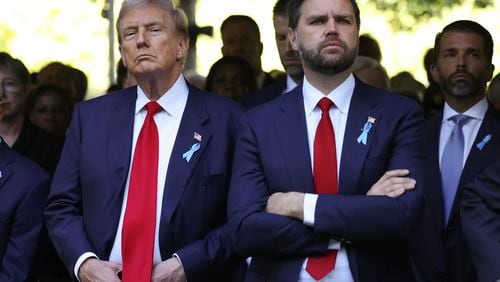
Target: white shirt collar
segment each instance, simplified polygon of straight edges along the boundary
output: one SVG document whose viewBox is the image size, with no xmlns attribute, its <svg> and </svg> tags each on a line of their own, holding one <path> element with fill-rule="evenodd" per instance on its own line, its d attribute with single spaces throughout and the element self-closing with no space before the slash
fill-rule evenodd
<svg viewBox="0 0 500 282">
<path fill-rule="evenodd" d="M 487 98 L 483 98 L 465 112 L 463 114 L 475 119 L 480 120 L 482 121 L 484 118 L 488 108 L 488 103 L 486 99 Z M 450 118 L 455 115 L 456 115 L 460 114 L 453 109 L 445 102 L 444 108 L 443 111 L 443 118 L 442 123 L 445 123 Z"/>
<path fill-rule="evenodd" d="M 297 85 L 297 83 L 292 79 L 290 75 L 287 74 L 286 77 L 286 86 L 283 92 L 284 93 L 286 93 L 294 89 Z"/>
<path fill-rule="evenodd" d="M 351 73 L 348 78 L 332 91 L 326 95 L 326 97 L 333 101 L 336 108 L 343 114 L 347 114 L 349 107 L 350 102 L 352 97 L 355 85 L 355 81 L 354 77 Z M 318 103 L 321 98 L 325 97 L 325 95 L 322 93 L 309 83 L 306 77 L 304 77 L 303 88 L 303 92 L 305 107 L 306 115 L 311 113 L 316 107 Z"/>
<path fill-rule="evenodd" d="M 157 101 L 165 112 L 166 111 L 169 115 L 179 119 L 182 118 L 183 111 L 187 100 L 189 89 L 185 80 L 183 76 L 179 74 L 179 77 L 172 87 L 157 100 Z M 135 114 L 139 113 L 150 100 L 145 94 L 143 90 L 137 85 L 137 96 Z"/>
</svg>

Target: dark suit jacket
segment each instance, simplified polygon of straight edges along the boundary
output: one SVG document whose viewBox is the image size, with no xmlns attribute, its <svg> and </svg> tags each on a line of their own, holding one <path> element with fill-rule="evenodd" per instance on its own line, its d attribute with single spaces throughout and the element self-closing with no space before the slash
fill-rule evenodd
<svg viewBox="0 0 500 282">
<path fill-rule="evenodd" d="M 497 159 L 493 165 L 484 170 L 480 176 L 473 182 L 466 185 L 464 190 L 461 211 L 461 216 L 464 236 L 470 247 L 470 251 L 479 280 L 483 282 L 497 281 L 500 277 L 500 159 Z"/>
<path fill-rule="evenodd" d="M 40 128 L 37 127 L 27 120 L 25 120 L 22 129 L 18 138 L 12 147 L 13 150 L 33 161 L 43 168 L 51 175 L 53 175 L 59 159 L 64 141 L 64 138 L 52 136 Z"/>
<path fill-rule="evenodd" d="M 240 103 L 244 109 L 249 109 L 264 103 L 268 102 L 281 95 L 286 87 L 286 76 L 285 79 L 282 79 L 275 82 L 254 93 L 250 93 L 250 94 L 243 97 Z"/>
<path fill-rule="evenodd" d="M 500 114 L 490 106 L 479 130 L 465 164 L 450 215 L 448 225 L 444 226 L 443 206 L 441 180 L 439 161 L 439 142 L 442 119 L 442 112 L 426 121 L 425 134 L 426 145 L 425 149 L 427 158 L 425 162 L 425 189 L 426 205 L 421 220 L 412 240 L 417 244 L 417 251 L 413 259 L 415 264 L 417 276 L 423 281 L 433 281 L 468 282 L 477 280 L 469 251 L 463 236 L 459 210 L 464 186 L 475 179 L 480 172 L 500 156 Z M 492 134 L 492 138 L 481 151 L 476 145 L 481 142 L 487 134 Z"/>
<path fill-rule="evenodd" d="M 36 164 L 8 148 L 4 141 L 0 137 L 0 281 L 26 281 L 32 269 L 43 225 L 43 211 L 49 188 L 50 180 L 48 174 Z"/>
<path fill-rule="evenodd" d="M 234 121 L 238 119 L 242 111 L 229 100 L 190 87 L 187 103 L 171 156 L 165 186 L 159 233 L 160 252 L 163 260 L 170 258 L 174 252 L 178 254 L 182 262 L 188 281 L 227 281 L 233 269 L 232 261 L 236 256 L 224 226 L 226 219 L 226 206 L 230 169 L 232 161 L 236 128 Z M 53 182 L 46 212 L 46 217 L 49 233 L 66 267 L 72 271 L 78 257 L 86 251 L 93 252 L 106 261 L 109 257 L 117 230 L 130 161 L 136 92 L 135 86 L 113 94 L 109 94 L 80 104 L 75 108 L 66 143 Z M 195 131 L 202 136 L 201 147 L 188 163 L 182 156 L 197 141 L 193 138 Z"/>
<path fill-rule="evenodd" d="M 422 204 L 420 186 L 396 199 L 383 196 L 366 196 L 367 191 L 387 170 L 407 168 L 420 184 L 422 162 L 421 139 L 423 127 L 422 114 L 417 104 L 404 97 L 386 93 L 357 80 L 348 115 L 340 165 L 339 184 L 339 195 L 320 195 L 317 202 L 314 229 L 297 220 L 264 212 L 268 197 L 271 193 L 297 191 L 307 193 L 314 193 L 313 179 L 306 127 L 302 90 L 301 84 L 287 95 L 281 96 L 268 103 L 250 110 L 237 143 L 228 207 L 235 246 L 241 255 L 254 256 L 247 273 L 247 281 L 297 281 L 301 266 L 306 257 L 326 252 L 329 238 L 335 238 L 345 243 L 348 254 L 350 266 L 355 281 L 409 281 L 413 279 L 408 260 L 407 238 L 412 231 Z M 356 141 L 369 116 L 374 117 L 376 121 L 369 135 L 367 145 L 360 144 Z"/>
</svg>

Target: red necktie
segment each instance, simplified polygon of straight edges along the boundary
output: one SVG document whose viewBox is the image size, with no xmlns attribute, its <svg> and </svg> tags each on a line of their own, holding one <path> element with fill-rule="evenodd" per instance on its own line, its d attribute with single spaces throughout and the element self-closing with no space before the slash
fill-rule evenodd
<svg viewBox="0 0 500 282">
<path fill-rule="evenodd" d="M 317 128 L 314 143 L 314 165 L 313 172 L 315 188 L 317 194 L 338 194 L 337 170 L 336 149 L 334 130 L 329 115 L 329 110 L 334 103 L 326 97 L 320 100 L 318 105 L 322 112 L 321 118 Z M 320 280 L 333 270 L 335 266 L 337 250 L 329 250 L 326 254 L 318 257 L 309 257 L 306 267 L 306 271 L 316 280 Z"/>
<path fill-rule="evenodd" d="M 122 237 L 122 251 L 123 271 L 122 276 L 124 282 L 150 282 L 152 270 L 154 242 L 155 237 L 158 163 L 158 131 L 153 116 L 163 109 L 157 102 L 150 102 L 146 105 L 147 115 L 138 137 L 133 158 L 126 209 L 123 222 Z"/>
</svg>

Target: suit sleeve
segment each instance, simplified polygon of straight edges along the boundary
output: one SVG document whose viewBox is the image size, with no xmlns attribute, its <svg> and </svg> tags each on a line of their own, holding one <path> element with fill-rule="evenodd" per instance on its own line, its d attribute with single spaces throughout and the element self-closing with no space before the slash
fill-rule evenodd
<svg viewBox="0 0 500 282">
<path fill-rule="evenodd" d="M 72 270 L 79 256 L 86 252 L 90 252 L 97 253 L 91 245 L 87 237 L 83 222 L 82 209 L 82 201 L 79 163 L 80 159 L 80 152 L 79 148 L 80 140 L 80 118 L 79 107 L 77 106 L 74 111 L 72 122 L 69 128 L 66 140 L 58 166 L 54 175 L 45 212 L 45 218 L 49 235 L 58 253 L 67 268 Z"/>
<path fill-rule="evenodd" d="M 301 221 L 265 212 L 269 193 L 259 154 L 259 150 L 255 136 L 250 126 L 246 120 L 242 120 L 242 128 L 237 143 L 229 196 L 228 209 L 233 240 L 237 250 L 241 255 L 246 256 L 286 257 L 295 256 L 307 256 L 321 253 L 327 250 L 328 239 L 314 234 L 313 229 L 304 225 Z"/>
<path fill-rule="evenodd" d="M 478 178 L 473 182 L 468 184 L 464 190 L 461 210 L 462 228 L 480 281 L 495 281 L 500 278 L 500 159 L 491 166 L 484 170 Z"/>
<path fill-rule="evenodd" d="M 0 267 L 0 281 L 23 281 L 27 280 L 34 262 L 39 240 L 41 236 L 43 221 L 43 211 L 50 183 L 48 176 L 39 177 L 29 184 L 29 188 L 24 198 L 19 205 L 16 211 L 11 228 L 5 254 L 1 260 Z"/>
<path fill-rule="evenodd" d="M 422 146 L 423 122 L 420 110 L 416 104 L 405 108 L 402 104 L 399 117 L 388 114 L 386 118 L 395 119 L 393 126 L 385 130 L 381 129 L 374 134 L 384 134 L 376 138 L 381 138 L 390 149 L 389 151 L 381 154 L 374 158 L 385 160 L 379 163 L 386 163 L 384 171 L 399 169 L 409 169 L 411 177 L 415 179 L 417 184 L 415 189 L 406 192 L 398 198 L 392 198 L 384 196 L 366 196 L 365 192 L 361 195 L 319 195 L 316 207 L 314 231 L 319 234 L 326 234 L 333 237 L 339 237 L 351 241 L 381 240 L 392 239 L 407 239 L 416 225 L 419 214 L 423 206 L 423 150 Z M 372 169 L 377 169 L 365 162 L 359 184 L 366 188 L 357 187 L 353 190 L 364 191 L 373 185 L 382 175 L 377 175 L 377 179 L 363 178 L 365 173 Z"/>
</svg>

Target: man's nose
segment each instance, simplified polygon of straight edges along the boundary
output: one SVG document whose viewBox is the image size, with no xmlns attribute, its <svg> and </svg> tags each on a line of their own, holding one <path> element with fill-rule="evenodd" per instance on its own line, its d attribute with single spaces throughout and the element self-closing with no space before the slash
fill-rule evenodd
<svg viewBox="0 0 500 282">
<path fill-rule="evenodd" d="M 337 34 L 337 24 L 334 18 L 329 18 L 325 26 L 326 30 L 326 34 L 329 35 L 333 34 Z"/>
<path fill-rule="evenodd" d="M 138 47 L 145 47 L 149 46 L 149 38 L 146 30 L 144 29 L 139 29 L 138 32 L 137 36 L 136 43 Z"/>
<path fill-rule="evenodd" d="M 468 55 L 464 54 L 459 54 L 457 57 L 457 69 L 466 69 L 466 56 Z"/>
</svg>

